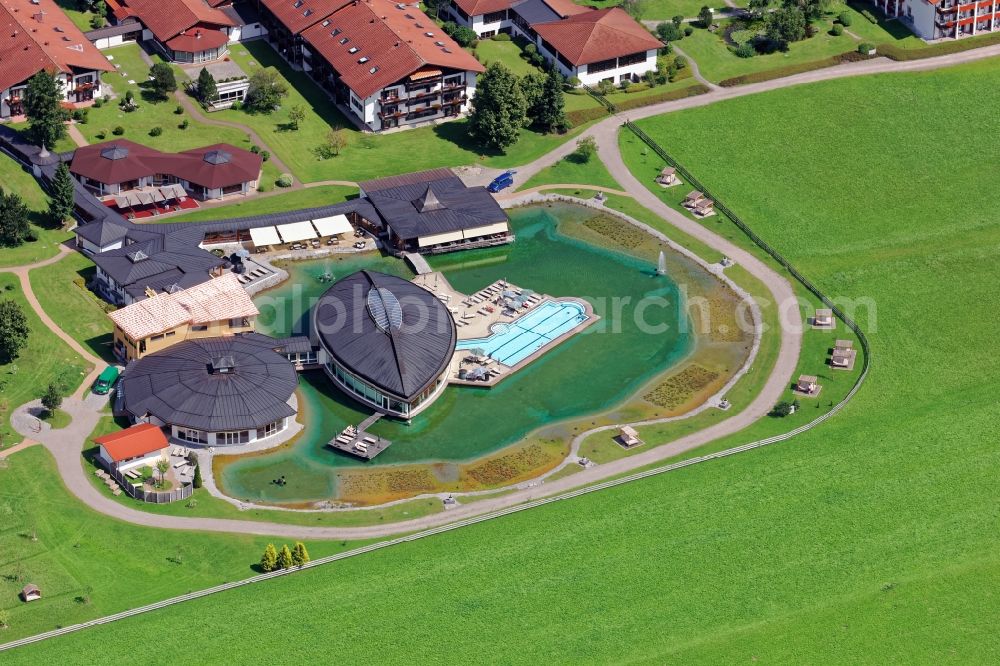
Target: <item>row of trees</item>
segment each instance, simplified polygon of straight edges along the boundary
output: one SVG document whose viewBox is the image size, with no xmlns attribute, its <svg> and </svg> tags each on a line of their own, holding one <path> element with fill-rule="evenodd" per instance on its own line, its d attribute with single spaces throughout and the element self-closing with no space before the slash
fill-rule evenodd
<svg viewBox="0 0 1000 666">
<path fill-rule="evenodd" d="M 303 542 L 296 542 L 291 550 L 285 543 L 279 552 L 271 542 L 267 545 L 260 561 L 260 569 L 264 572 L 270 572 L 282 569 L 290 569 L 293 567 L 300 567 L 310 561 L 310 557 Z"/>
<path fill-rule="evenodd" d="M 522 128 L 529 125 L 545 133 L 567 131 L 569 124 L 565 115 L 564 85 L 566 80 L 554 68 L 543 74 L 532 73 L 519 78 L 500 62 L 490 64 L 480 77 L 472 103 L 473 109 L 469 119 L 471 135 L 483 146 L 499 150 L 503 150 L 517 142 Z"/>
</svg>

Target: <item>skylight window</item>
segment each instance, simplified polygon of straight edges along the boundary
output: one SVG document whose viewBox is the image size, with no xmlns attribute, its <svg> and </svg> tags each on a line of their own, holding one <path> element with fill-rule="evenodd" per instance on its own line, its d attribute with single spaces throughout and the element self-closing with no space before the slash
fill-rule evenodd
<svg viewBox="0 0 1000 666">
<path fill-rule="evenodd" d="M 304 4 L 304 0 L 295 0 L 294 4 L 293 2 L 293 7 L 295 8 L 299 8 Z"/>
<path fill-rule="evenodd" d="M 440 41 L 436 41 L 435 44 L 437 46 L 442 47 L 445 45 L 444 42 Z"/>
<path fill-rule="evenodd" d="M 368 62 L 369 58 L 367 57 L 361 57 L 358 61 L 359 64 L 363 64 L 367 62 Z"/>
<path fill-rule="evenodd" d="M 355 46 L 349 49 L 349 53 L 354 54 L 358 52 L 359 50 L 359 48 Z"/>
<path fill-rule="evenodd" d="M 369 69 L 370 74 L 374 74 L 379 71 L 379 67 L 377 66 L 375 66 Z"/>
<path fill-rule="evenodd" d="M 331 32 L 331 36 L 335 37 L 339 35 L 342 32 L 340 28 L 333 28 L 335 29 Z"/>
<path fill-rule="evenodd" d="M 322 25 L 323 27 L 327 27 L 330 25 L 330 21 L 327 19 L 322 21 Z"/>
<path fill-rule="evenodd" d="M 344 37 L 339 40 L 339 44 L 343 45 L 347 43 L 348 43 L 349 39 L 350 38 Z"/>
<path fill-rule="evenodd" d="M 434 33 L 429 31 L 424 33 L 426 37 L 434 37 Z"/>
<path fill-rule="evenodd" d="M 307 8 L 303 13 L 303 17 L 307 17 L 314 13 L 314 10 L 311 8 Z"/>
</svg>

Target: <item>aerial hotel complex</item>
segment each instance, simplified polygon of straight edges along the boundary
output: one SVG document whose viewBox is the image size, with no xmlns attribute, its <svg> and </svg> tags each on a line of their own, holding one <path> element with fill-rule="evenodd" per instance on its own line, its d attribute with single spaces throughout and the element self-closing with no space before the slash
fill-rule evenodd
<svg viewBox="0 0 1000 666">
<path fill-rule="evenodd" d="M 84 104 L 103 94 L 101 73 L 115 70 L 111 64 L 52 0 L 5 0 L 0 5 L 0 22 L 3 32 L 0 41 L 0 118 L 5 119 L 24 115 L 23 100 L 28 80 L 39 71 L 46 70 L 55 73 L 66 102 L 71 105 Z"/>
<path fill-rule="evenodd" d="M 664 45 L 620 8 L 595 9 L 574 4 L 569 0 L 453 0 L 448 9 L 456 22 L 472 29 L 481 37 L 489 37 L 501 32 L 522 36 L 537 47 L 539 52 L 566 76 L 578 78 L 582 84 L 593 85 L 605 80 L 613 82 L 636 81 L 645 73 L 656 69 L 657 51 Z"/>
</svg>

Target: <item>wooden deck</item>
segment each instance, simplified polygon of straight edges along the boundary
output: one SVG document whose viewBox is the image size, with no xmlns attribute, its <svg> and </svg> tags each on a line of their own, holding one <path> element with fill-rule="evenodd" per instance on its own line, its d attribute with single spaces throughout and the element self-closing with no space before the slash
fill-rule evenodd
<svg viewBox="0 0 1000 666">
<path fill-rule="evenodd" d="M 382 413 L 376 413 L 363 421 L 358 427 L 355 435 L 345 435 L 346 430 L 328 442 L 327 446 L 333 449 L 364 460 L 371 460 L 390 446 L 392 442 L 367 432 L 370 427 L 382 417 Z"/>
</svg>

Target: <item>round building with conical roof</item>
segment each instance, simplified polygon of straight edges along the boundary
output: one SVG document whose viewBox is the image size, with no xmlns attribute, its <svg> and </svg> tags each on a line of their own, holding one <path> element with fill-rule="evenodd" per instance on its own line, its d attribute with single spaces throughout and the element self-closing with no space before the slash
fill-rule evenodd
<svg viewBox="0 0 1000 666">
<path fill-rule="evenodd" d="M 385 414 L 409 419 L 427 407 L 440 395 L 447 383 L 447 375 L 456 347 L 457 335 L 455 323 L 446 306 L 431 293 L 410 281 L 382 273 L 362 270 L 339 280 L 321 297 L 313 312 L 314 335 L 325 352 L 327 374 L 336 385 L 361 403 Z"/>
</svg>

